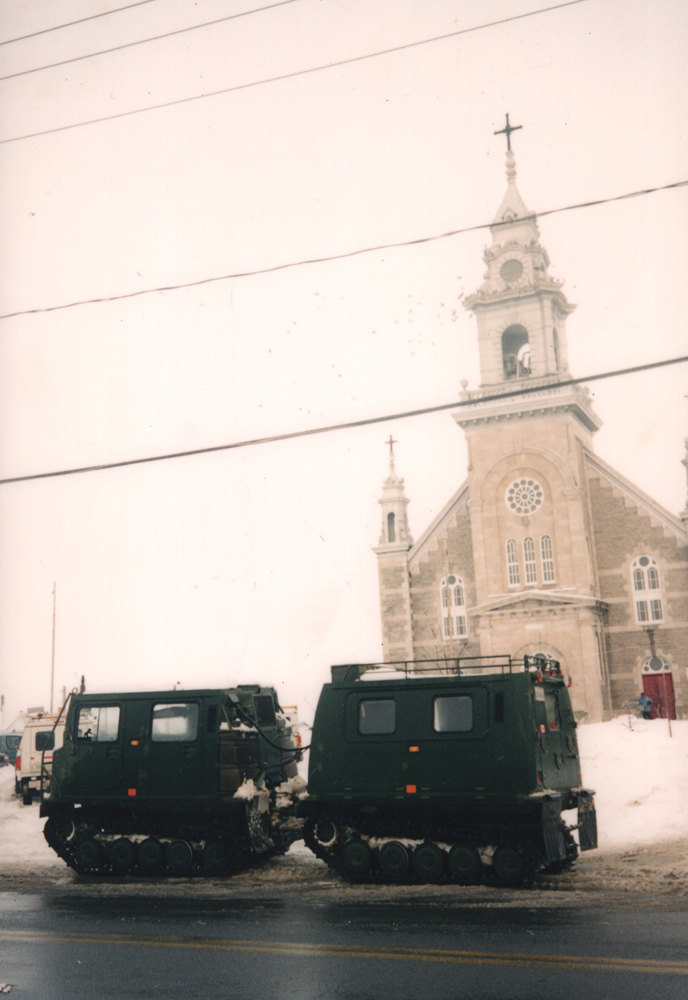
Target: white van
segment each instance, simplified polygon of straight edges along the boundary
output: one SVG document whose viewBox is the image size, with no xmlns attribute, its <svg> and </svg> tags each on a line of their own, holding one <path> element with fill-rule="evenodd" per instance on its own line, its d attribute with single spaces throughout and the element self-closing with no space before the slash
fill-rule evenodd
<svg viewBox="0 0 688 1000">
<path fill-rule="evenodd" d="M 57 715 L 44 715 L 37 718 L 30 718 L 25 725 L 15 762 L 15 789 L 22 797 L 25 805 L 31 804 L 33 793 L 40 791 L 42 762 L 48 775 L 52 766 L 53 750 L 62 746 L 65 726 L 65 717 L 55 726 Z"/>
</svg>

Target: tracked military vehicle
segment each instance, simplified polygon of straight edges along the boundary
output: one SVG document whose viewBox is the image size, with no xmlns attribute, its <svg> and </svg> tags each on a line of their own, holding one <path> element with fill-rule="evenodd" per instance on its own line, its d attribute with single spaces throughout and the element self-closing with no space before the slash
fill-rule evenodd
<svg viewBox="0 0 688 1000">
<path fill-rule="evenodd" d="M 274 689 L 245 684 L 233 689 L 95 695 L 73 692 L 68 705 L 63 746 L 54 753 L 48 794 L 43 795 L 40 813 L 47 818 L 44 832 L 48 844 L 78 873 L 127 874 L 219 874 L 238 870 L 256 858 L 284 852 L 301 833 L 294 806 L 305 783 L 297 776 L 298 749 L 287 718 L 281 711 Z"/>
<path fill-rule="evenodd" d="M 305 841 L 318 857 L 351 880 L 525 884 L 541 869 L 559 873 L 572 865 L 578 852 L 596 847 L 597 837 L 593 792 L 583 787 L 574 721 L 567 685 L 557 662 L 543 657 L 519 659 L 499 657 L 333 666 L 331 683 L 324 686 L 314 720 L 309 768 L 308 798 L 303 804 Z M 567 826 L 562 813 L 577 810 L 575 821 Z M 578 829 L 578 846 L 572 833 Z"/>
</svg>

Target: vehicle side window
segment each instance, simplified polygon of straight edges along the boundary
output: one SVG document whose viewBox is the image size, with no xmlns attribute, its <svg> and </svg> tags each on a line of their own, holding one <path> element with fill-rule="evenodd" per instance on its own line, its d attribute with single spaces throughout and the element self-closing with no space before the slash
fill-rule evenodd
<svg viewBox="0 0 688 1000">
<path fill-rule="evenodd" d="M 17 749 L 19 746 L 21 740 L 21 736 L 17 735 L 6 736 L 6 740 L 8 749 Z"/>
<path fill-rule="evenodd" d="M 396 703 L 394 699 L 374 699 L 369 700 L 362 700 L 359 704 L 358 730 L 361 735 L 388 735 L 394 733 L 396 726 Z"/>
<path fill-rule="evenodd" d="M 50 731 L 37 731 L 35 737 L 35 747 L 36 751 L 41 752 L 54 749 L 54 732 Z"/>
<path fill-rule="evenodd" d="M 558 699 L 556 694 L 552 692 L 546 691 L 545 696 L 546 718 L 548 730 L 557 731 L 561 731 L 561 722 L 558 703 Z"/>
<path fill-rule="evenodd" d="M 193 741 L 197 738 L 199 709 L 197 704 L 189 703 L 175 703 L 173 704 L 156 704 L 153 708 L 151 738 L 153 742 L 170 742 Z"/>
<path fill-rule="evenodd" d="M 107 705 L 109 706 L 82 706 L 79 710 L 77 721 L 77 740 L 88 742 L 115 742 L 118 737 L 120 710 L 119 706 Z"/>
<path fill-rule="evenodd" d="M 436 732 L 469 732 L 473 726 L 473 701 L 471 696 L 461 696 L 443 696 L 434 698 L 434 708 L 433 725 Z"/>
<path fill-rule="evenodd" d="M 273 698 L 269 695 L 254 695 L 255 718 L 259 726 L 276 726 L 276 721 L 275 710 Z"/>
</svg>

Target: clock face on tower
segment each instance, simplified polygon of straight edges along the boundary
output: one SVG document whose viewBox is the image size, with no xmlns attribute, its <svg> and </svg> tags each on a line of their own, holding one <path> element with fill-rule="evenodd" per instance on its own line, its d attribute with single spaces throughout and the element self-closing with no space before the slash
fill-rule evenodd
<svg viewBox="0 0 688 1000">
<path fill-rule="evenodd" d="M 523 265 L 520 260 L 513 258 L 509 258 L 500 266 L 500 276 L 506 284 L 510 284 L 518 280 L 523 275 Z"/>
<path fill-rule="evenodd" d="M 507 507 L 514 513 L 521 516 L 531 514 L 538 510 L 542 503 L 544 498 L 542 487 L 537 481 L 531 478 L 526 477 L 515 480 L 506 490 L 505 499 Z"/>
</svg>

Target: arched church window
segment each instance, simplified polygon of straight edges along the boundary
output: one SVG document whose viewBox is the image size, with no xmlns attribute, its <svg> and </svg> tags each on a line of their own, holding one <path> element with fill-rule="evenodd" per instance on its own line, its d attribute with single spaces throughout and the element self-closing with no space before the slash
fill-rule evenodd
<svg viewBox="0 0 688 1000">
<path fill-rule="evenodd" d="M 507 540 L 506 545 L 506 554 L 509 586 L 520 585 L 520 574 L 518 552 L 516 540 L 512 538 Z"/>
<path fill-rule="evenodd" d="M 445 640 L 467 637 L 467 617 L 465 601 L 465 591 L 462 578 L 455 574 L 451 574 L 441 580 L 440 586 L 442 613 L 442 633 Z"/>
<path fill-rule="evenodd" d="M 540 547 L 542 570 L 542 580 L 546 583 L 555 581 L 553 550 L 551 535 L 546 534 L 541 536 L 540 541 Z"/>
<path fill-rule="evenodd" d="M 388 537 L 387 541 L 391 543 L 395 541 L 395 515 L 392 511 L 387 516 L 387 531 Z"/>
<path fill-rule="evenodd" d="M 525 580 L 526 584 L 537 583 L 537 569 L 534 540 L 530 537 L 526 537 L 523 541 Z"/>
<path fill-rule="evenodd" d="M 658 565 L 654 558 L 646 555 L 642 555 L 634 560 L 631 566 L 636 621 L 640 624 L 653 623 L 663 621 L 663 606 Z"/>
<path fill-rule="evenodd" d="M 530 353 L 528 331 L 521 325 L 517 324 L 508 327 L 502 335 L 502 347 L 504 376 L 506 379 L 526 376 L 530 374 Z"/>
</svg>

